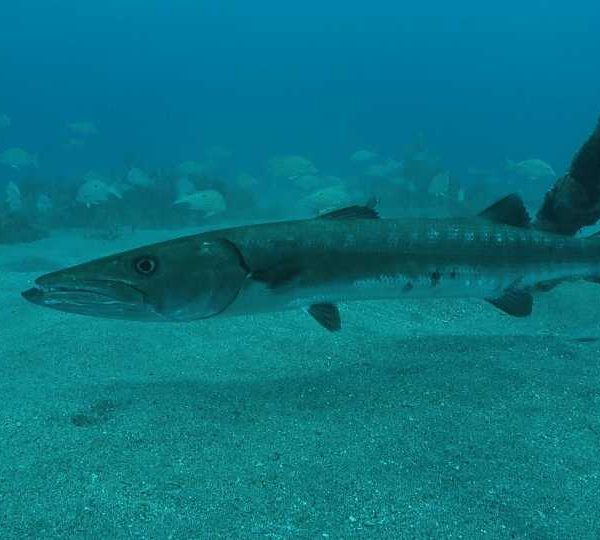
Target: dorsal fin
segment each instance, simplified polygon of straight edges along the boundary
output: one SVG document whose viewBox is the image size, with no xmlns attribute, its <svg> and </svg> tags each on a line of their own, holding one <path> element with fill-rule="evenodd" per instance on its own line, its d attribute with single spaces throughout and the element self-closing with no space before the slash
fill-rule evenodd
<svg viewBox="0 0 600 540">
<path fill-rule="evenodd" d="M 516 227 L 526 228 L 530 226 L 531 222 L 530 217 L 521 198 L 518 194 L 511 194 L 494 203 L 479 214 L 480 217 L 496 223 L 508 225 Z"/>
<path fill-rule="evenodd" d="M 318 216 L 318 219 L 338 219 L 342 220 L 355 219 L 379 219 L 379 214 L 375 209 L 365 206 L 356 205 L 354 206 L 347 207 L 324 213 Z"/>
<path fill-rule="evenodd" d="M 365 205 L 355 205 L 330 211 L 317 216 L 317 219 L 338 219 L 342 220 L 355 219 L 377 219 L 380 217 L 375 207 L 377 203 L 377 198 L 370 198 Z"/>
</svg>

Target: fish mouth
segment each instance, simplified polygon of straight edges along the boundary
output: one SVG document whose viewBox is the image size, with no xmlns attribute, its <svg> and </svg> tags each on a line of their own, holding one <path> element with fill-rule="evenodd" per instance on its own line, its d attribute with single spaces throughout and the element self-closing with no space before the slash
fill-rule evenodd
<svg viewBox="0 0 600 540">
<path fill-rule="evenodd" d="M 79 281 L 47 284 L 43 276 L 35 281 L 35 286 L 21 293 L 24 299 L 34 304 L 61 311 L 99 317 L 122 319 L 143 319 L 154 318 L 155 312 L 146 301 L 146 297 L 143 291 L 128 283 L 112 280 L 101 280 Z"/>
</svg>

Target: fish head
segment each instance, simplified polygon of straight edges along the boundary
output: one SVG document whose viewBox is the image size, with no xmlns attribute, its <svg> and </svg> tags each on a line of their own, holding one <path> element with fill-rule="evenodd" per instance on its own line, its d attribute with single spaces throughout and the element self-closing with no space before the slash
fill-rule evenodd
<svg viewBox="0 0 600 540">
<path fill-rule="evenodd" d="M 225 311 L 236 299 L 249 274 L 237 247 L 225 240 L 189 237 L 139 248 L 47 274 L 36 279 L 34 287 L 22 293 L 23 297 L 32 303 L 67 312 L 106 318 L 143 321 L 170 322 L 190 321 L 215 316 Z"/>
</svg>

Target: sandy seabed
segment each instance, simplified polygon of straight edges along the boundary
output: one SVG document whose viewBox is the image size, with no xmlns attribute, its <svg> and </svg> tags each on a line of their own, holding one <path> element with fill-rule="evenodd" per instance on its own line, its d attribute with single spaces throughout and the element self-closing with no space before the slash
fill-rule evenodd
<svg viewBox="0 0 600 540">
<path fill-rule="evenodd" d="M 331 538 L 480 538 L 595 539 L 600 538 L 600 342 L 586 338 L 599 336 L 600 286 L 568 283 L 537 299 L 532 318 L 514 320 L 480 301 L 377 302 L 342 306 L 343 332 L 329 335 L 303 312 L 217 319 L 174 325 L 111 321 L 58 313 L 26 303 L 19 295 L 39 273 L 174 234 L 166 231 L 134 234 L 115 243 L 86 239 L 83 233 L 59 233 L 34 244 L 0 247 L 0 539 L 68 539 Z"/>
</svg>

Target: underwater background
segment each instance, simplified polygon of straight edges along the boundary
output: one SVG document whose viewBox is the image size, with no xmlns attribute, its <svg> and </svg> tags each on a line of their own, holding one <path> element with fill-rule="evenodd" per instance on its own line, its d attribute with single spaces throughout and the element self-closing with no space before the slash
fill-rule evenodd
<svg viewBox="0 0 600 540">
<path fill-rule="evenodd" d="M 470 216 L 505 194 L 519 191 L 533 213 L 594 126 L 600 109 L 600 5 L 593 1 L 418 2 L 132 1 L 23 0 L 0 5 L 0 497 L 0 539 L 23 538 L 557 538 L 600 538 L 600 374 L 597 318 L 600 293 L 596 284 L 566 284 L 543 296 L 530 320 L 512 320 L 479 301 L 373 302 L 344 306 L 344 331 L 330 336 L 302 313 L 268 314 L 171 326 L 68 316 L 26 304 L 19 295 L 41 273 L 150 242 L 232 224 L 307 217 L 377 196 L 383 216 Z"/>
<path fill-rule="evenodd" d="M 393 156 L 420 131 L 457 173 L 474 166 L 501 167 L 506 159 L 545 158 L 561 172 L 597 110 L 600 78 L 597 62 L 600 47 L 598 6 L 593 2 L 508 1 L 494 6 L 472 1 L 415 3 L 305 2 L 296 5 L 272 1 L 257 2 L 127 1 L 80 2 L 51 0 L 46 2 L 7 2 L 1 7 L 2 29 L 0 47 L 3 74 L 0 95 L 3 111 L 13 119 L 11 131 L 2 134 L 4 146 L 19 146 L 39 154 L 40 167 L 52 174 L 67 175 L 98 167 L 121 167 L 124 154 L 133 153 L 150 166 L 163 166 L 184 161 L 208 146 L 219 145 L 232 149 L 239 166 L 257 169 L 272 155 L 290 153 L 309 154 L 324 167 L 335 169 L 346 163 L 350 152 L 367 146 Z M 99 130 L 98 138 L 75 153 L 64 150 L 69 135 L 65 124 L 83 119 L 94 122 Z"/>
</svg>

